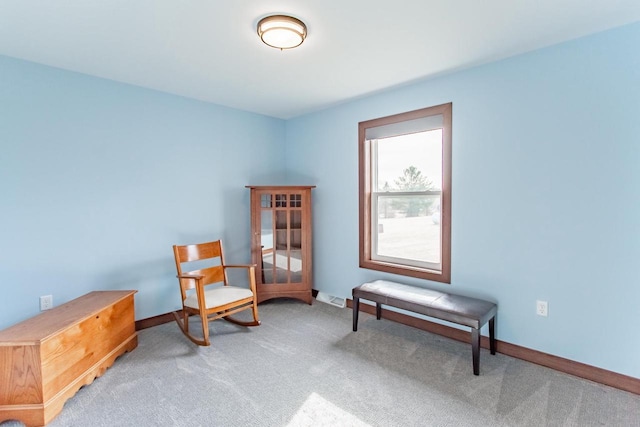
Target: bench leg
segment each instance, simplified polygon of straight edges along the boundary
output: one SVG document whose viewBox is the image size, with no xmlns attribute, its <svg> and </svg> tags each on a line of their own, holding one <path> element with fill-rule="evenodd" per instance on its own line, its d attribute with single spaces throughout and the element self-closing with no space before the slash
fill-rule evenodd
<svg viewBox="0 0 640 427">
<path fill-rule="evenodd" d="M 479 370 L 480 348 L 480 329 L 473 328 L 471 329 L 472 347 L 472 351 L 473 371 L 474 375 L 479 375 Z"/>
<path fill-rule="evenodd" d="M 380 303 L 376 303 L 376 316 L 377 320 L 379 320 L 381 319 L 382 305 Z"/>
<path fill-rule="evenodd" d="M 353 312 L 353 332 L 357 331 L 358 320 L 359 308 L 359 298 L 354 297 L 352 306 Z"/>
<path fill-rule="evenodd" d="M 489 327 L 490 347 L 490 351 L 492 355 L 495 355 L 496 351 L 495 329 L 495 328 L 495 316 L 489 320 Z"/>
</svg>

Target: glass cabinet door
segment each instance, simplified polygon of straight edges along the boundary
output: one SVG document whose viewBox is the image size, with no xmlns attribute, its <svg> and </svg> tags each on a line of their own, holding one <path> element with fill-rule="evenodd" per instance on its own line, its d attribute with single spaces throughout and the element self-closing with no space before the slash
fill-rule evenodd
<svg viewBox="0 0 640 427">
<path fill-rule="evenodd" d="M 269 268 L 265 268 L 265 266 L 272 265 L 274 256 L 273 251 L 273 213 L 271 210 L 261 209 L 261 240 L 262 262 L 261 271 L 262 269 L 262 283 L 273 283 L 273 269 Z M 265 196 L 267 195 L 262 195 L 261 200 L 261 205 L 264 206 Z"/>
<path fill-rule="evenodd" d="M 272 284 L 298 283 L 303 280 L 302 233 L 302 195 L 294 193 L 264 193 L 260 195 L 261 223 L 261 234 L 262 258 L 261 262 L 262 276 L 262 284 Z"/>
</svg>

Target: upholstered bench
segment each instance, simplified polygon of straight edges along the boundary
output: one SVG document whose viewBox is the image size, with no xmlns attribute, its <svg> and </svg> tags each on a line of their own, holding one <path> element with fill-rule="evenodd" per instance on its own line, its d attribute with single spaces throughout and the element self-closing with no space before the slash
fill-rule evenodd
<svg viewBox="0 0 640 427">
<path fill-rule="evenodd" d="M 354 288 L 352 292 L 353 300 L 353 331 L 357 331 L 359 304 L 359 298 L 367 299 L 376 303 L 376 318 L 381 319 L 382 304 L 413 312 L 469 327 L 471 328 L 472 359 L 474 376 L 479 374 L 480 340 L 480 328 L 488 322 L 491 354 L 495 354 L 496 349 L 495 332 L 495 319 L 497 312 L 497 305 L 491 302 L 474 298 L 451 294 L 389 281 L 378 280 L 373 282 L 363 284 Z"/>
</svg>

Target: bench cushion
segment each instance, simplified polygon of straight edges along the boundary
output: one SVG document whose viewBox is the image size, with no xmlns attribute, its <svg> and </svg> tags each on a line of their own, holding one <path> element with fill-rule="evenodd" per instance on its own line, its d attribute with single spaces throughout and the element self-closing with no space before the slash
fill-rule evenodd
<svg viewBox="0 0 640 427">
<path fill-rule="evenodd" d="M 450 294 L 433 290 L 382 280 L 363 284 L 353 289 L 353 297 L 367 299 L 378 303 L 387 305 L 478 329 L 490 319 L 496 315 L 497 307 L 495 303 L 474 298 Z"/>
</svg>

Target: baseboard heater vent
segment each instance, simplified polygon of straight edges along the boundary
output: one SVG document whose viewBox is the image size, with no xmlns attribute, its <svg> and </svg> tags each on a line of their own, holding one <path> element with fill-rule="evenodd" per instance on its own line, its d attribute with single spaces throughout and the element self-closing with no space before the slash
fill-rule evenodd
<svg viewBox="0 0 640 427">
<path fill-rule="evenodd" d="M 341 297 L 333 296 L 322 292 L 318 292 L 316 299 L 319 301 L 335 306 L 340 308 L 344 308 L 346 304 L 346 299 Z"/>
</svg>

